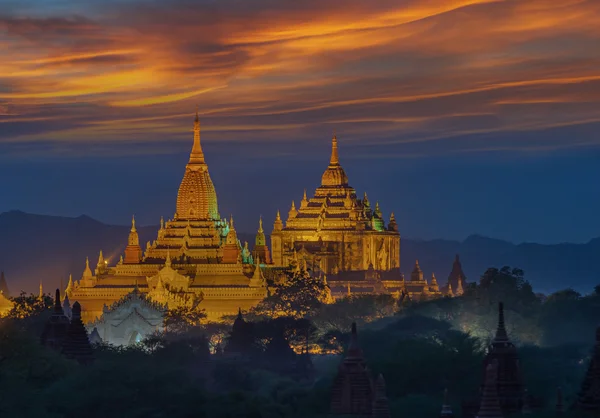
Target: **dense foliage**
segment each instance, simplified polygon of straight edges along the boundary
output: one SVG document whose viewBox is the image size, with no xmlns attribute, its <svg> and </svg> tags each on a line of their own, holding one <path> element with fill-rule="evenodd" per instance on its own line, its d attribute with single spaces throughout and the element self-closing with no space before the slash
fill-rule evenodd
<svg viewBox="0 0 600 418">
<path fill-rule="evenodd" d="M 567 289 L 544 298 L 535 294 L 519 269 L 488 269 L 477 284 L 466 286 L 464 296 L 400 304 L 390 295 L 348 297 L 331 304 L 323 303 L 327 294 L 324 282 L 303 273 L 292 276 L 292 285 L 276 287 L 267 301 L 234 327 L 206 322 L 202 311 L 174 310 L 169 312 L 170 325 L 166 334 L 154 335 L 136 347 L 120 348 L 97 346 L 95 364 L 84 367 L 39 344 L 40 326 L 47 319 L 49 302 L 38 310 L 39 298 L 22 296 L 18 311 L 28 313 L 0 319 L 0 417 L 46 418 L 95 417 L 290 417 L 315 418 L 328 416 L 331 384 L 341 358 L 336 354 L 313 355 L 313 376 L 303 367 L 301 351 L 309 347 L 311 352 L 334 353 L 342 352 L 349 342 L 348 330 L 352 321 L 359 323 L 359 340 L 371 371 L 385 375 L 392 416 L 416 418 L 438 416 L 444 388 L 449 388 L 452 407 L 459 417 L 462 402 L 476 395 L 482 379 L 482 361 L 486 344 L 496 328 L 498 300 L 505 303 L 507 325 L 511 338 L 519 343 L 519 353 L 526 386 L 541 405 L 530 417 L 553 417 L 556 388 L 562 387 L 567 407 L 574 399 L 586 368 L 600 312 L 600 287 L 586 297 Z M 296 291 L 304 281 L 308 290 L 303 296 Z M 277 314 L 269 315 L 269 307 L 277 307 Z"/>
</svg>

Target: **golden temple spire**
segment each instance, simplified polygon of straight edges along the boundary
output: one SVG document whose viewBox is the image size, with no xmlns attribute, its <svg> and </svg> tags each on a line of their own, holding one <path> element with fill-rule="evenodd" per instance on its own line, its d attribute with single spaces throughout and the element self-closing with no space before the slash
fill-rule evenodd
<svg viewBox="0 0 600 418">
<path fill-rule="evenodd" d="M 194 138 L 193 147 L 191 152 L 189 161 L 188 165 L 204 165 L 205 163 L 204 155 L 201 147 L 200 140 L 200 125 L 198 113 L 198 107 L 196 113 L 194 124 Z"/>
<path fill-rule="evenodd" d="M 67 287 L 65 290 L 65 295 L 70 295 L 73 289 L 73 283 L 72 276 L 70 273 L 69 278 L 69 279 Z"/>
<path fill-rule="evenodd" d="M 232 214 L 230 216 L 230 229 L 234 230 L 235 229 L 234 226 L 234 222 Z"/>
<path fill-rule="evenodd" d="M 39 291 L 39 298 L 42 299 L 43 297 L 43 287 L 42 280 L 40 280 Z"/>
<path fill-rule="evenodd" d="M 274 222 L 273 230 L 276 231 L 281 231 L 283 228 L 283 224 L 281 218 L 280 212 L 278 209 L 277 213 L 276 218 Z"/>
<path fill-rule="evenodd" d="M 89 261 L 89 257 L 86 257 L 86 265 L 84 270 L 83 275 L 84 278 L 88 278 L 92 277 L 92 273 L 90 267 Z"/>
<path fill-rule="evenodd" d="M 132 215 L 132 223 L 131 232 L 136 232 L 137 230 L 136 231 L 135 219 L 135 215 Z"/>
<path fill-rule="evenodd" d="M 332 149 L 330 161 L 330 166 L 339 165 L 339 160 L 338 149 L 337 138 L 335 134 L 335 132 L 332 138 Z"/>
<path fill-rule="evenodd" d="M 163 216 L 161 216 L 160 223 L 160 229 L 163 230 L 164 230 L 165 226 L 164 220 Z"/>
<path fill-rule="evenodd" d="M 295 203 L 292 199 L 291 207 L 288 213 L 288 219 L 295 218 L 298 212 L 297 211 L 295 205 Z"/>
<path fill-rule="evenodd" d="M 172 264 L 171 265 L 170 251 L 168 248 L 167 253 L 167 254 L 165 262 L 165 267 L 169 267 L 170 268 Z"/>
<path fill-rule="evenodd" d="M 262 215 L 260 215 L 259 220 L 259 226 L 258 233 L 264 233 L 263 226 Z"/>
</svg>

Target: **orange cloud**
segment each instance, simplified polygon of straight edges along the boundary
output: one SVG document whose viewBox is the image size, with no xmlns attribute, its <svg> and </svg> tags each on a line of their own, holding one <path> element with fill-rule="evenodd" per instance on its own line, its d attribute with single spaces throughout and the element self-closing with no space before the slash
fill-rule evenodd
<svg viewBox="0 0 600 418">
<path fill-rule="evenodd" d="M 7 59 L 0 61 L 0 104 L 38 123 L 35 128 L 25 126 L 18 118 L 4 119 L 3 127 L 14 123 L 16 127 L 0 133 L 0 141 L 81 141 L 151 138 L 154 134 L 182 136 L 189 130 L 189 115 L 197 102 L 205 118 L 204 129 L 225 140 L 229 132 L 262 132 L 263 139 L 287 137 L 279 132 L 289 128 L 299 139 L 334 125 L 358 135 L 371 133 L 382 137 L 432 138 L 510 130 L 525 130 L 595 121 L 600 115 L 600 50 L 593 46 L 600 44 L 600 3 L 593 0 L 529 0 L 525 1 L 463 0 L 416 0 L 367 3 L 356 0 L 309 0 L 305 2 L 259 0 L 249 4 L 224 0 L 219 3 L 178 0 L 167 3 L 153 2 L 142 8 L 135 2 L 98 4 L 88 1 L 78 6 L 79 16 L 65 16 L 49 2 L 46 11 L 29 16 L 26 6 L 10 15 L 0 13 L 0 48 Z"/>
</svg>

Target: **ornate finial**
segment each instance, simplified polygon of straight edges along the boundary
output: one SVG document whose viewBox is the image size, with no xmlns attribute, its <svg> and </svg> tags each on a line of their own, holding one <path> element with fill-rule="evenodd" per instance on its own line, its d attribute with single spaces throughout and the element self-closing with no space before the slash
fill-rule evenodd
<svg viewBox="0 0 600 418">
<path fill-rule="evenodd" d="M 43 287 L 42 280 L 40 280 L 39 289 L 39 298 L 42 299 L 43 297 Z"/>
<path fill-rule="evenodd" d="M 418 259 L 416 259 L 415 266 L 415 268 L 419 268 L 420 266 L 419 267 L 419 263 Z"/>
<path fill-rule="evenodd" d="M 259 226 L 258 233 L 264 233 L 263 227 L 262 216 L 263 215 L 260 215 L 259 220 Z"/>
<path fill-rule="evenodd" d="M 230 215 L 230 229 L 234 229 L 234 222 L 233 217 L 234 216 Z"/>
<path fill-rule="evenodd" d="M 200 140 L 200 125 L 198 113 L 197 109 L 194 124 L 194 136 L 193 147 L 191 152 L 189 161 L 188 165 L 205 165 L 204 155 L 201 147 Z"/>
<path fill-rule="evenodd" d="M 395 217 L 394 212 L 391 212 L 390 218 L 390 222 L 395 221 Z"/>
<path fill-rule="evenodd" d="M 292 199 L 291 207 L 291 211 L 295 211 L 296 210 L 295 205 L 294 199 L 293 201 Z"/>
<path fill-rule="evenodd" d="M 307 200 L 307 196 L 306 187 L 304 190 L 303 196 L 303 200 L 307 201 L 305 200 Z"/>
<path fill-rule="evenodd" d="M 281 220 L 280 212 L 281 211 L 277 210 L 276 219 L 277 221 Z"/>
<path fill-rule="evenodd" d="M 132 223 L 131 232 L 136 232 L 135 217 L 135 215 L 132 215 Z"/>
<path fill-rule="evenodd" d="M 160 221 L 160 228 L 162 231 L 165 227 L 164 219 L 162 215 Z"/>
<path fill-rule="evenodd" d="M 332 148 L 330 162 L 330 166 L 339 165 L 338 147 L 337 138 L 335 134 L 334 134 L 332 138 Z"/>
</svg>

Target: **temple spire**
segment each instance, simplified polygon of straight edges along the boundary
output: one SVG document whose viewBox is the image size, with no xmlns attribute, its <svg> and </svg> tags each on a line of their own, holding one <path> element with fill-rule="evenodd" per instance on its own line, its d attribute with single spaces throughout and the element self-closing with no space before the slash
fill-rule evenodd
<svg viewBox="0 0 600 418">
<path fill-rule="evenodd" d="M 39 289 L 39 298 L 42 299 L 43 297 L 43 287 L 42 280 L 40 280 Z"/>
<path fill-rule="evenodd" d="M 358 344 L 357 327 L 356 322 L 352 322 L 350 343 L 348 347 L 347 358 L 362 358 L 363 356 L 362 351 Z"/>
<path fill-rule="evenodd" d="M 131 232 L 137 232 L 136 228 L 135 219 L 135 215 L 132 215 L 132 221 Z"/>
<path fill-rule="evenodd" d="M 198 107 L 196 110 L 196 114 L 194 122 L 194 138 L 193 147 L 191 152 L 189 161 L 188 165 L 204 165 L 205 163 L 204 155 L 201 147 L 200 138 L 200 123 L 198 113 Z"/>
<path fill-rule="evenodd" d="M 264 233 L 263 227 L 262 214 L 259 218 L 259 226 L 258 233 Z"/>
<path fill-rule="evenodd" d="M 339 165 L 338 144 L 336 135 L 334 134 L 332 138 L 332 148 L 330 162 L 330 166 L 332 166 Z"/>
<path fill-rule="evenodd" d="M 508 341 L 508 337 L 507 332 L 505 327 L 504 310 L 503 302 L 499 302 L 498 307 L 498 324 L 496 332 L 495 341 L 496 342 Z"/>
</svg>

